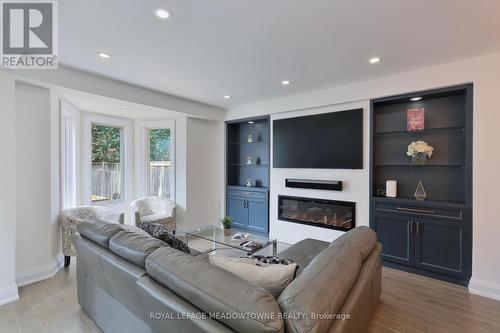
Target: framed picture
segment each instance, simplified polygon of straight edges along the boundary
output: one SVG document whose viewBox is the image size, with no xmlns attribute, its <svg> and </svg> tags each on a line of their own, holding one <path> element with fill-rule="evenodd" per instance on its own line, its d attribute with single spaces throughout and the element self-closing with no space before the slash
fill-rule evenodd
<svg viewBox="0 0 500 333">
<path fill-rule="evenodd" d="M 424 108 L 416 108 L 412 109 L 408 109 L 407 112 L 407 131 L 421 131 L 425 129 L 425 112 Z"/>
</svg>

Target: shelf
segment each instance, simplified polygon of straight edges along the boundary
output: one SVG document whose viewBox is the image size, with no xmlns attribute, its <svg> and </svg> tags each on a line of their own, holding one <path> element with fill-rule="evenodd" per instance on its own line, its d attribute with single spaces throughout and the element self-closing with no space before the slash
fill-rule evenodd
<svg viewBox="0 0 500 333">
<path fill-rule="evenodd" d="M 229 167 L 253 167 L 266 168 L 270 166 L 266 164 L 264 165 L 265 164 L 258 165 L 252 164 L 254 165 L 238 164 L 228 164 Z"/>
<path fill-rule="evenodd" d="M 230 142 L 226 144 L 229 145 L 244 145 L 261 144 L 267 144 L 270 142 L 264 141 L 257 141 L 255 142 Z"/>
<path fill-rule="evenodd" d="M 394 131 L 382 132 L 374 133 L 374 137 L 384 136 L 397 135 L 417 135 L 426 134 L 439 133 L 456 132 L 460 132 L 460 131 L 464 132 L 466 131 L 466 127 L 443 127 L 439 128 L 433 128 L 425 129 L 421 131 L 406 131 L 408 130 L 400 131 Z"/>
<path fill-rule="evenodd" d="M 431 167 L 451 167 L 466 168 L 466 166 L 462 164 L 430 164 L 420 165 L 402 164 L 381 164 L 377 165 L 374 165 L 374 168 L 387 167 L 410 167 L 414 168 Z"/>
<path fill-rule="evenodd" d="M 442 207 L 455 208 L 463 208 L 467 205 L 463 202 L 459 202 L 439 200 L 424 200 L 420 201 L 413 198 L 404 198 L 400 197 L 394 198 L 384 197 L 372 195 L 372 199 L 377 202 L 395 203 L 408 205 L 427 206 L 433 206 L 438 205 Z"/>
</svg>

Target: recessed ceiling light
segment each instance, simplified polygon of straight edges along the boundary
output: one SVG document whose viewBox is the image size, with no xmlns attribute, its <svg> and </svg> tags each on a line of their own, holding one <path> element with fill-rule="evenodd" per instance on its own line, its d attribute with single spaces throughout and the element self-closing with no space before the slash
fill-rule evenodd
<svg viewBox="0 0 500 333">
<path fill-rule="evenodd" d="M 291 82 L 288 80 L 283 80 L 282 79 L 281 84 L 285 86 L 290 85 Z"/>
<path fill-rule="evenodd" d="M 230 95 L 226 95 L 225 94 L 224 99 L 229 100 L 231 99 L 231 96 Z"/>
<path fill-rule="evenodd" d="M 98 54 L 101 58 L 108 59 L 112 57 L 110 54 L 103 52 L 99 52 Z"/>
<path fill-rule="evenodd" d="M 123 112 L 127 112 L 128 110 L 124 108 L 122 108 L 121 111 Z"/>
<path fill-rule="evenodd" d="M 414 97 L 409 100 L 413 101 L 418 101 L 422 100 L 423 97 Z"/>
<path fill-rule="evenodd" d="M 254 124 L 254 121 L 248 121 L 248 124 Z"/>
<path fill-rule="evenodd" d="M 170 16 L 170 12 L 165 9 L 161 8 L 159 8 L 155 10 L 155 15 L 159 18 L 163 20 L 165 20 L 169 18 Z"/>
<path fill-rule="evenodd" d="M 381 59 L 378 57 L 374 57 L 372 58 L 368 61 L 372 64 L 375 64 L 379 62 L 380 62 Z"/>
</svg>

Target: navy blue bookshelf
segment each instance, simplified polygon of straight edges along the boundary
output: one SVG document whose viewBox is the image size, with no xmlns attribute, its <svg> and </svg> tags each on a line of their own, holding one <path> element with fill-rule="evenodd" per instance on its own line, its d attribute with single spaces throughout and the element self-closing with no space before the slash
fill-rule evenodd
<svg viewBox="0 0 500 333">
<path fill-rule="evenodd" d="M 226 215 L 233 217 L 233 226 L 254 231 L 269 233 L 269 209 L 270 137 L 270 125 L 269 116 L 226 122 L 226 163 L 227 185 L 226 194 L 227 200 Z"/>
<path fill-rule="evenodd" d="M 370 213 L 370 225 L 377 233 L 380 241 L 383 245 L 382 257 L 384 265 L 395 268 L 463 285 L 467 285 L 471 276 L 472 262 L 472 108 L 473 88 L 472 83 L 446 88 L 417 92 L 373 100 L 371 102 L 370 184 L 371 188 Z M 434 154 L 423 166 L 413 166 L 406 155 L 407 147 L 411 141 L 423 140 L 434 147 Z M 425 108 L 425 129 L 417 132 L 407 132 L 407 110 L 414 108 Z M 380 195 L 380 190 L 384 190 L 386 180 L 398 180 L 398 198 L 388 198 Z M 413 196 L 419 181 L 423 183 L 427 196 L 425 201 L 417 201 Z M 414 97 L 423 97 L 418 101 L 410 101 Z"/>
</svg>

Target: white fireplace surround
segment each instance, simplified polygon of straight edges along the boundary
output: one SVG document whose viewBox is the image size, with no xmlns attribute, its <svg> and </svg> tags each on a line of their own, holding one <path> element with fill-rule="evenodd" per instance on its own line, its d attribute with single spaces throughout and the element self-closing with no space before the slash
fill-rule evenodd
<svg viewBox="0 0 500 333">
<path fill-rule="evenodd" d="M 363 108 L 363 143 L 363 169 L 354 170 L 334 169 L 298 169 L 272 168 L 272 156 L 273 152 L 272 135 L 272 125 L 271 128 L 271 160 L 270 183 L 270 234 L 281 241 L 292 244 L 306 238 L 318 239 L 331 242 L 345 232 L 330 229 L 283 221 L 278 219 L 278 195 L 283 195 L 355 202 L 356 206 L 356 226 L 369 225 L 369 170 L 368 166 L 369 160 L 369 103 L 365 102 L 348 103 L 339 105 L 313 108 L 273 114 L 271 116 L 271 125 L 273 120 L 308 115 L 349 110 L 359 108 Z M 292 188 L 285 187 L 285 178 L 324 180 L 338 180 L 343 181 L 343 191 L 338 191 Z"/>
</svg>

